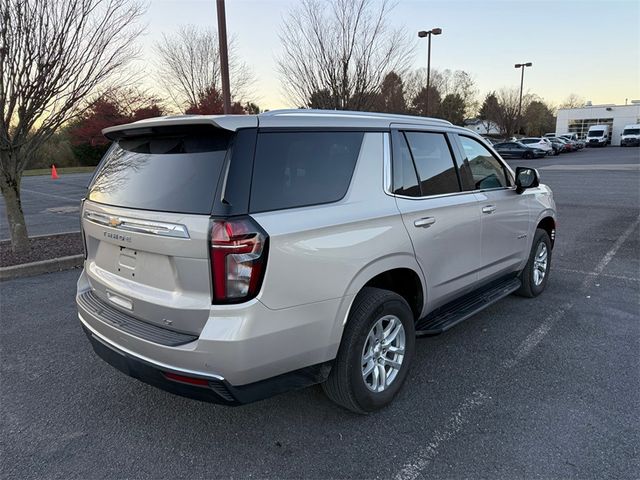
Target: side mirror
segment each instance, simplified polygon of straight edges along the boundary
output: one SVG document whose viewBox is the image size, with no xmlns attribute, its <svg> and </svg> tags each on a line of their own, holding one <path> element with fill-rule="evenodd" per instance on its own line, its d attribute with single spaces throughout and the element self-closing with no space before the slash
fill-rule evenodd
<svg viewBox="0 0 640 480">
<path fill-rule="evenodd" d="M 539 176 L 537 170 L 533 168 L 525 167 L 516 167 L 516 176 L 515 180 L 516 186 L 516 193 L 521 194 L 525 189 L 539 187 Z"/>
</svg>

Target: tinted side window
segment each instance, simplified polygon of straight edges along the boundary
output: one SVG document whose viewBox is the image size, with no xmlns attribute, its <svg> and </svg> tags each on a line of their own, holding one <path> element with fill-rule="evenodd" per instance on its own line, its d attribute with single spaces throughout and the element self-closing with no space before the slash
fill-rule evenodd
<svg viewBox="0 0 640 480">
<path fill-rule="evenodd" d="M 475 189 L 486 189 L 504 187 L 508 186 L 506 174 L 503 167 L 500 163 L 484 146 L 474 139 L 463 136 L 459 136 L 462 145 L 464 154 L 472 175 Z"/>
<path fill-rule="evenodd" d="M 394 153 L 393 188 L 394 194 L 415 197 L 420 197 L 421 193 L 416 172 L 406 139 L 402 133 L 396 132 L 393 137 L 394 143 Z"/>
<path fill-rule="evenodd" d="M 360 150 L 364 132 L 265 132 L 258 135 L 252 181 L 250 208 L 251 212 L 259 212 L 333 202 L 339 200 L 346 194 Z"/>
<path fill-rule="evenodd" d="M 444 134 L 420 132 L 405 132 L 406 136 L 416 168 L 419 177 L 422 196 L 426 196 L 459 192 L 460 188 L 453 158 Z"/>
</svg>

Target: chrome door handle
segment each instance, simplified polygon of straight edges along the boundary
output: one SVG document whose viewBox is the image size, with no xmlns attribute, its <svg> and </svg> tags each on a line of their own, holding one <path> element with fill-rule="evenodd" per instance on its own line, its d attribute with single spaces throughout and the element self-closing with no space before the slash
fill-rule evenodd
<svg viewBox="0 0 640 480">
<path fill-rule="evenodd" d="M 494 205 L 487 205 L 482 208 L 482 213 L 489 214 L 493 213 L 496 209 L 496 206 Z"/>
<path fill-rule="evenodd" d="M 414 221 L 414 226 L 416 227 L 423 228 L 427 228 L 434 224 L 436 220 L 434 217 L 425 217 Z"/>
</svg>

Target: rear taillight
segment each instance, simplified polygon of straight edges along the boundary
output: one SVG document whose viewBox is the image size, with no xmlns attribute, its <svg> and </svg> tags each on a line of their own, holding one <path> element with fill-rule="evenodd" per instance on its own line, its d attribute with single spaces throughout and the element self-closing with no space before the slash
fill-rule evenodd
<svg viewBox="0 0 640 480">
<path fill-rule="evenodd" d="M 267 248 L 267 235 L 254 220 L 249 217 L 244 217 L 235 219 L 214 220 L 212 225 L 211 236 L 210 256 L 213 287 L 213 303 L 233 303 L 245 301 L 256 296 L 259 291 L 266 266 Z"/>
</svg>

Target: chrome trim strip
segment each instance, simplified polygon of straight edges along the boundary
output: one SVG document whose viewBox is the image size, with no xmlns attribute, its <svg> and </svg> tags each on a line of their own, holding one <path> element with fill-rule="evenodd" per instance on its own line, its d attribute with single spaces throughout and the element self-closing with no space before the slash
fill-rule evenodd
<svg viewBox="0 0 640 480">
<path fill-rule="evenodd" d="M 390 133 L 386 131 L 383 135 L 383 154 L 384 176 L 384 191 L 388 194 L 392 194 L 392 179 L 391 156 Z"/>
<path fill-rule="evenodd" d="M 412 197 L 408 196 L 389 193 L 391 195 L 400 198 L 411 200 L 424 200 L 428 199 L 448 197 L 462 195 L 466 195 L 470 194 L 487 192 L 503 190 L 515 190 L 515 187 L 497 187 L 497 188 L 468 191 L 455 192 L 443 194 L 425 196 L 417 197 Z"/>
<path fill-rule="evenodd" d="M 161 369 L 177 373 L 183 373 L 189 375 L 195 375 L 212 379 L 224 381 L 224 377 L 216 374 L 180 368 L 152 360 L 147 357 L 137 354 L 126 348 L 116 344 L 109 340 L 90 326 L 80 313 L 77 314 L 84 327 L 88 329 L 90 333 L 107 346 L 117 351 L 123 352 L 141 361 Z M 168 349 L 172 347 L 164 347 Z"/>
<path fill-rule="evenodd" d="M 187 228 L 184 225 L 165 222 L 150 221 L 114 215 L 109 215 L 89 210 L 84 210 L 84 218 L 93 223 L 121 230 L 154 235 L 176 238 L 182 238 L 186 239 L 190 238 Z"/>
</svg>

